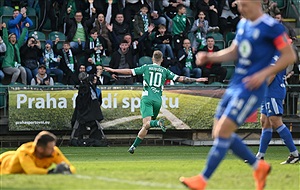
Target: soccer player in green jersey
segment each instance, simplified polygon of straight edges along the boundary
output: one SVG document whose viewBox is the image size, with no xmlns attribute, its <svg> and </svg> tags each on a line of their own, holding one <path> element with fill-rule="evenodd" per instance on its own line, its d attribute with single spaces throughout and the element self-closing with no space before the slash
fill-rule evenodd
<svg viewBox="0 0 300 190">
<path fill-rule="evenodd" d="M 106 71 L 115 73 L 126 74 L 139 75 L 143 75 L 143 89 L 140 107 L 140 111 L 143 119 L 143 123 L 142 127 L 137 136 L 134 142 L 127 152 L 133 154 L 136 147 L 140 144 L 147 134 L 149 128 L 154 127 L 160 127 L 164 133 L 166 130 L 163 119 L 155 120 L 159 113 L 161 106 L 162 102 L 161 98 L 164 84 L 167 79 L 185 83 L 198 82 L 202 82 L 207 81 L 207 78 L 190 78 L 183 76 L 179 76 L 175 74 L 169 70 L 161 66 L 160 66 L 163 60 L 163 55 L 161 51 L 157 50 L 158 51 L 154 51 L 152 59 L 153 64 L 144 65 L 140 67 L 133 69 L 114 69 L 106 67 L 105 68 Z"/>
</svg>

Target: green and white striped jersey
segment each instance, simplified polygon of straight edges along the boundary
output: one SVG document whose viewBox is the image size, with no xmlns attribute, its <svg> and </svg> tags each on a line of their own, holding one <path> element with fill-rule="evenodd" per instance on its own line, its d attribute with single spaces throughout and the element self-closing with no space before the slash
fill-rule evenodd
<svg viewBox="0 0 300 190">
<path fill-rule="evenodd" d="M 132 68 L 132 72 L 133 76 L 138 75 L 143 75 L 143 91 L 142 96 L 145 97 L 147 96 L 150 99 L 158 101 L 161 101 L 161 98 L 164 84 L 167 79 L 174 80 L 176 80 L 179 76 L 167 69 L 154 63 L 154 64 L 143 65 L 143 66 L 133 69 Z"/>
</svg>

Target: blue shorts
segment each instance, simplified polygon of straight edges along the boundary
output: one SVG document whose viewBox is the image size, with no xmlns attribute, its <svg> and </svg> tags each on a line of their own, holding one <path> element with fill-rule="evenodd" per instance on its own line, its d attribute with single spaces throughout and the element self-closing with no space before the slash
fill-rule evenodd
<svg viewBox="0 0 300 190">
<path fill-rule="evenodd" d="M 283 102 L 284 100 L 280 98 L 274 98 L 266 97 L 264 101 L 262 102 L 261 107 L 261 113 L 267 116 L 267 117 L 274 116 L 281 116 L 283 113 Z"/>
<path fill-rule="evenodd" d="M 220 102 L 217 108 L 217 110 L 215 116 L 216 119 L 220 119 L 223 115 L 229 118 L 235 122 L 238 126 L 241 126 L 244 122 L 261 104 L 262 100 L 263 100 L 266 88 L 266 85 L 262 85 L 261 87 L 256 90 L 250 91 L 249 90 L 245 88 L 243 84 L 239 85 L 236 85 L 227 89 Z"/>
</svg>

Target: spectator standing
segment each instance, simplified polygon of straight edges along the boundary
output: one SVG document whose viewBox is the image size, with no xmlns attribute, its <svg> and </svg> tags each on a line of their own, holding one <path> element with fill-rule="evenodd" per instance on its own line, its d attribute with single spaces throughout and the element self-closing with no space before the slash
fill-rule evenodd
<svg viewBox="0 0 300 190">
<path fill-rule="evenodd" d="M 94 8 L 92 8 L 93 16 L 87 20 L 85 20 L 83 19 L 83 15 L 81 11 L 76 11 L 74 19 L 69 18 L 71 10 L 70 6 L 67 10 L 66 21 L 68 28 L 69 26 L 69 31 L 67 35 L 67 41 L 71 42 L 70 43 L 71 48 L 78 48 L 78 39 L 80 39 L 83 48 L 85 47 L 85 43 L 89 37 L 88 26 L 91 26 L 93 22 L 94 23 L 96 15 L 96 9 Z"/>
<path fill-rule="evenodd" d="M 220 32 L 223 34 L 225 34 L 228 30 L 232 30 L 235 31 L 236 29 L 236 27 L 240 19 L 238 10 L 237 9 L 237 1 L 235 0 L 221 0 L 218 5 L 219 21 Z"/>
<path fill-rule="evenodd" d="M 125 40 L 124 40 L 120 43 L 119 48 L 119 49 L 112 54 L 112 58 L 108 66 L 114 69 L 132 69 L 136 67 L 136 65 L 134 62 L 134 57 L 133 59 L 134 54 L 133 51 L 129 46 L 128 42 Z M 132 75 L 128 74 L 129 75 L 123 74 L 116 75 L 116 73 L 112 73 L 112 78 L 116 80 L 115 84 L 118 85 L 132 85 L 133 83 L 133 79 Z"/>
<path fill-rule="evenodd" d="M 142 5 L 140 9 L 140 12 L 135 15 L 134 18 L 133 27 L 134 25 L 134 39 L 138 39 L 142 36 L 148 31 L 148 28 L 151 23 L 151 19 L 149 14 L 148 13 L 148 8 L 146 5 Z M 147 39 L 149 38 L 145 38 L 145 39 L 139 42 L 138 51 L 139 49 L 139 57 L 141 57 L 145 55 L 150 56 L 151 54 L 151 42 Z M 145 51 L 146 50 L 148 51 Z"/>
<path fill-rule="evenodd" d="M 191 29 L 191 32 L 195 34 L 195 37 L 193 38 L 192 45 L 193 53 L 195 53 L 198 49 L 204 47 L 202 46 L 206 45 L 206 35 L 208 31 L 208 28 L 209 24 L 207 20 L 205 20 L 205 13 L 202 11 L 200 11 L 198 15 L 198 19 L 194 21 L 193 25 Z"/>
<path fill-rule="evenodd" d="M 202 68 L 202 75 L 209 78 L 210 74 L 214 74 L 218 76 L 218 82 L 222 82 L 223 83 L 225 79 L 227 73 L 227 69 L 221 66 L 221 63 L 218 63 L 208 62 L 200 68 Z M 213 37 L 212 36 L 208 36 L 206 40 L 207 45 L 203 47 L 200 51 L 204 51 L 210 53 L 216 52 L 220 50 L 216 45 L 215 47 L 215 41 Z"/>
<path fill-rule="evenodd" d="M 54 82 L 52 77 L 46 73 L 46 66 L 44 65 L 39 65 L 38 70 L 38 72 L 34 78 L 32 78 L 31 83 L 31 85 L 50 85 L 50 86 L 54 85 Z"/>
<path fill-rule="evenodd" d="M 195 61 L 195 56 L 193 52 L 192 53 L 191 43 L 189 39 L 184 39 L 182 49 L 179 50 L 178 55 L 178 59 L 180 63 L 182 70 L 184 76 L 189 77 L 190 77 L 192 73 L 195 78 L 200 78 L 202 74 L 202 73 L 201 69 L 196 66 Z"/>
<path fill-rule="evenodd" d="M 66 75 L 66 84 L 73 85 L 77 84 L 79 83 L 78 76 L 78 69 L 79 67 L 77 62 L 76 55 L 79 55 L 81 52 L 82 54 L 82 45 L 80 41 L 78 42 L 79 46 L 76 50 L 76 48 L 71 48 L 70 46 L 70 42 L 66 41 L 63 44 L 63 48 L 59 50 L 57 48 L 57 44 L 59 40 L 59 38 L 56 38 L 53 48 L 55 54 L 61 56 L 60 68 Z"/>
<path fill-rule="evenodd" d="M 156 25 L 154 26 L 159 26 L 157 25 L 162 24 L 166 26 L 166 19 L 163 15 L 162 4 L 160 0 L 144 0 L 144 3 L 148 6 L 149 12 L 151 16 L 152 23 Z"/>
<path fill-rule="evenodd" d="M 100 13 L 95 21 L 94 26 L 95 24 L 95 28 L 96 28 L 99 35 L 99 36 L 103 37 L 106 41 L 107 47 L 107 51 L 108 49 L 107 55 L 110 55 L 112 52 L 112 43 L 110 37 L 110 32 L 107 27 L 107 24 L 110 24 L 106 22 L 104 14 Z"/>
<path fill-rule="evenodd" d="M 218 22 L 219 18 L 218 13 L 218 8 L 217 4 L 215 0 L 198 0 L 196 5 L 197 11 L 199 14 L 202 10 L 205 15 L 210 27 L 209 30 L 212 31 L 217 32 L 219 31 Z"/>
<path fill-rule="evenodd" d="M 7 75 L 12 75 L 11 82 L 12 83 L 16 82 L 19 76 L 21 75 L 21 79 L 23 84 L 27 84 L 26 74 L 26 70 L 25 69 L 21 64 L 20 52 L 19 49 L 24 42 L 25 37 L 28 30 L 29 24 L 29 23 L 25 24 L 26 29 L 25 27 L 23 30 L 19 39 L 20 40 L 17 40 L 17 36 L 13 33 L 9 35 L 5 23 L 2 24 L 3 30 L 3 40 L 7 47 L 7 49 L 2 66 L 4 73 L 9 74 Z"/>
<path fill-rule="evenodd" d="M 94 65 L 98 65 L 102 64 L 101 61 L 101 57 L 105 55 L 105 51 L 107 46 L 106 43 L 105 39 L 98 35 L 97 30 L 98 29 L 94 28 L 90 31 L 90 37 L 88 40 L 86 44 L 85 51 L 85 60 L 88 60 L 86 67 L 87 74 L 88 73 L 96 73 L 96 66 Z"/>
<path fill-rule="evenodd" d="M 21 10 L 17 10 L 16 8 L 13 12 L 13 16 L 12 17 L 8 22 L 8 30 L 10 34 L 13 33 L 16 35 L 18 41 L 18 39 L 19 39 L 23 29 L 24 29 L 26 24 L 28 23 L 30 28 L 33 24 L 33 23 L 30 18 L 28 18 L 26 13 L 27 11 L 26 7 L 22 7 Z M 27 40 L 28 36 L 28 30 L 25 37 L 25 40 Z"/>
<path fill-rule="evenodd" d="M 174 46 L 174 50 L 177 54 L 183 43 L 183 39 L 185 39 L 187 34 L 190 29 L 190 22 L 187 17 L 186 14 L 186 9 L 184 5 L 180 4 L 177 7 L 177 14 L 172 20 L 172 31 Z"/>
<path fill-rule="evenodd" d="M 51 40 L 47 40 L 45 46 L 45 48 L 43 52 L 43 59 L 41 62 L 41 64 L 43 64 L 46 66 L 47 70 L 47 75 L 53 74 L 57 77 L 57 81 L 60 83 L 62 83 L 63 77 L 63 72 L 60 68 L 59 70 L 60 64 L 60 57 L 55 54 L 52 47 L 53 47 L 53 43 Z"/>
<path fill-rule="evenodd" d="M 125 22 L 124 21 L 124 15 L 120 13 L 118 14 L 117 14 L 114 22 L 112 26 L 112 31 L 110 32 L 114 33 L 111 35 L 114 37 L 112 37 L 114 45 L 113 44 L 115 50 L 116 49 L 119 47 L 119 42 L 121 42 L 125 34 L 130 33 L 130 26 Z"/>
</svg>

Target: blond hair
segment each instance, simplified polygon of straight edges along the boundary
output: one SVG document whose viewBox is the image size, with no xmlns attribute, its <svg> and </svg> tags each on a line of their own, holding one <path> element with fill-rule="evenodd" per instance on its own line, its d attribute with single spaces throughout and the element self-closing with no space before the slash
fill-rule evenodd
<svg viewBox="0 0 300 190">
<path fill-rule="evenodd" d="M 163 60 L 163 55 L 161 51 L 157 50 L 153 52 L 153 58 L 152 56 L 153 62 L 157 63 L 161 63 Z"/>
</svg>

